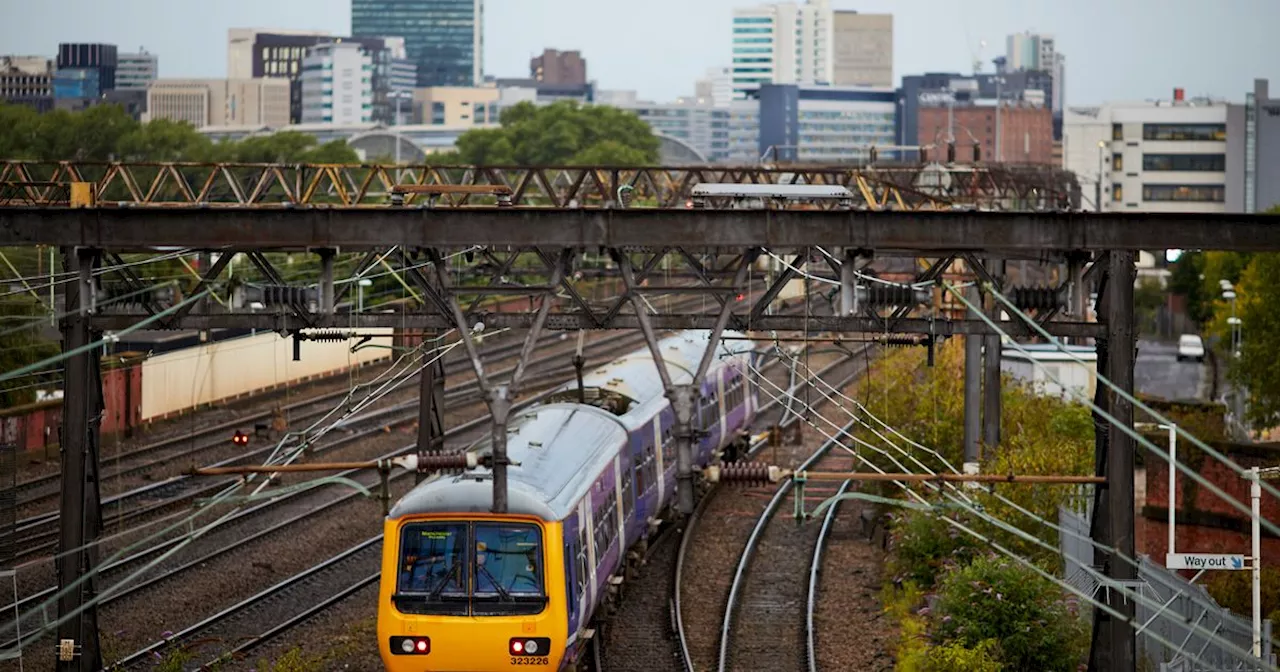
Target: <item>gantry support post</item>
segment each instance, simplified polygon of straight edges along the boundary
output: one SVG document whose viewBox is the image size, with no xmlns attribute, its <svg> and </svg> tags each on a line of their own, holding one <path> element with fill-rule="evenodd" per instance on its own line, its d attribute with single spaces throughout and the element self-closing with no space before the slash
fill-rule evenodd
<svg viewBox="0 0 1280 672">
<path fill-rule="evenodd" d="M 493 475 L 492 513 L 507 513 L 507 468 L 510 463 L 507 453 L 507 425 L 513 400 L 517 395 L 527 367 L 528 360 L 541 333 L 551 306 L 555 299 L 555 290 L 563 277 L 565 268 L 572 256 L 572 250 L 567 248 L 553 260 L 548 285 L 551 289 L 545 293 L 523 344 L 516 368 L 508 385 L 493 385 L 485 373 L 476 345 L 455 293 L 449 290 L 448 277 L 443 259 L 437 250 L 428 250 L 441 291 L 448 295 L 447 302 L 473 367 L 491 413 L 492 439 L 492 454 L 490 459 Z"/>
<path fill-rule="evenodd" d="M 1100 520 L 1101 544 L 1116 548 L 1114 553 L 1135 559 L 1134 440 L 1121 426 L 1133 431 L 1133 405 L 1114 391 L 1108 391 L 1108 409 L 1117 422 L 1108 428 L 1105 461 L 1106 476 L 1105 495 L 1106 505 Z M 1106 374 L 1122 391 L 1133 394 L 1135 347 L 1133 318 L 1134 252 L 1114 250 L 1109 253 L 1108 266 L 1106 315 L 1108 332 Z M 1105 592 L 1107 605 L 1125 618 L 1111 618 L 1097 610 L 1094 633 L 1095 643 L 1089 669 L 1110 672 L 1134 672 L 1136 663 L 1135 633 L 1132 622 L 1135 615 L 1135 603 L 1115 588 Z M 1131 587 L 1138 576 L 1133 564 L 1108 552 L 1102 555 L 1103 574 L 1120 586 Z"/>
<path fill-rule="evenodd" d="M 102 528 L 98 479 L 99 425 L 102 413 L 100 354 L 97 348 L 71 356 L 66 360 L 61 448 L 61 493 L 59 557 L 55 562 L 59 585 L 58 616 L 59 645 L 70 641 L 71 656 L 59 655 L 56 669 L 62 672 L 84 672 L 100 670 L 102 664 L 98 637 L 96 607 L 84 605 L 94 599 L 96 582 L 92 575 L 96 567 L 98 553 L 95 545 Z M 66 292 L 66 317 L 63 321 L 63 351 L 69 353 L 96 341 L 89 319 L 93 308 L 94 296 L 91 272 L 97 255 L 96 251 L 63 248 L 65 269 L 79 273 L 79 281 L 68 284 Z"/>
<path fill-rule="evenodd" d="M 428 351 L 426 356 L 429 360 L 436 357 L 435 361 L 425 366 L 420 375 L 420 394 L 417 442 L 417 450 L 419 457 L 419 465 L 424 464 L 423 457 L 443 450 L 445 432 L 443 424 L 444 395 L 445 381 L 444 358 Z M 420 483 L 429 474 L 420 467 L 415 474 L 415 482 Z"/>
<path fill-rule="evenodd" d="M 982 362 L 983 336 L 969 334 L 964 336 L 965 353 L 964 364 L 964 473 L 979 473 L 981 460 L 980 437 L 981 428 L 982 384 Z M 971 287 L 966 290 L 968 300 L 976 306 L 981 306 L 980 294 L 976 287 Z M 969 309 L 970 319 L 977 319 L 976 311 Z"/>
<path fill-rule="evenodd" d="M 618 265 L 639 323 L 662 380 L 666 394 L 672 405 L 675 418 L 673 431 L 677 452 L 677 503 L 680 514 L 692 514 L 695 503 L 693 480 L 693 455 L 694 433 L 692 423 L 693 414 L 703 381 L 736 303 L 728 300 L 722 307 L 691 383 L 678 385 L 674 384 L 668 371 L 645 306 L 636 290 L 635 276 L 630 257 L 616 249 L 613 254 Z M 753 247 L 744 254 L 733 281 L 734 289 L 742 288 L 752 264 L 761 252 Z"/>
<path fill-rule="evenodd" d="M 983 387 L 983 443 L 985 450 L 992 455 L 1000 443 L 1001 391 L 1001 374 L 1000 369 L 1002 345 L 1001 336 L 993 331 L 984 338 Z M 988 273 L 993 276 L 997 283 L 1004 282 L 1006 261 L 997 259 L 987 259 Z M 996 323 L 1002 322 L 1000 305 L 990 293 L 986 299 L 988 316 Z M 1001 287 L 995 286 L 992 291 L 1000 291 Z"/>
<path fill-rule="evenodd" d="M 321 267 L 321 272 L 318 291 L 319 296 L 320 312 L 327 315 L 335 313 L 334 274 L 334 264 L 335 250 L 331 248 L 321 248 L 316 251 L 320 257 Z"/>
<path fill-rule="evenodd" d="M 840 316 L 855 315 L 858 311 L 857 286 L 857 271 L 856 267 L 857 257 L 856 250 L 846 248 L 840 269 L 841 287 L 841 309 Z"/>
</svg>

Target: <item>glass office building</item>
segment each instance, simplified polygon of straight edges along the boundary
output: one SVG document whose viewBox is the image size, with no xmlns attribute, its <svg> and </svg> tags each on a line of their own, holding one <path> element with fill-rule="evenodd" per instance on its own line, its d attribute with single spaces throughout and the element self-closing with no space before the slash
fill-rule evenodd
<svg viewBox="0 0 1280 672">
<path fill-rule="evenodd" d="M 374 37 L 399 36 L 404 38 L 408 59 L 417 65 L 417 83 L 419 87 L 442 86 L 475 86 L 483 80 L 483 0 L 352 0 L 352 34 L 356 37 Z"/>
</svg>

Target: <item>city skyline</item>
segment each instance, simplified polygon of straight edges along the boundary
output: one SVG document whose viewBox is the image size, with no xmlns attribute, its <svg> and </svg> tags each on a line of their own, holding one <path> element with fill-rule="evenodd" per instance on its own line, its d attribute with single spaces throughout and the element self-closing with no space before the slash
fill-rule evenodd
<svg viewBox="0 0 1280 672">
<path fill-rule="evenodd" d="M 1206 21 L 1202 4 L 1184 0 L 1132 0 L 1123 4 L 1089 0 L 1031 7 L 1009 0 L 975 0 L 963 3 L 834 0 L 834 8 L 895 15 L 894 79 L 925 72 L 970 72 L 979 40 L 987 41 L 980 57 L 989 73 L 991 59 L 1004 53 L 1006 35 L 1029 30 L 1055 35 L 1059 51 L 1067 55 L 1067 105 L 1074 106 L 1114 101 L 1169 97 L 1174 87 L 1185 87 L 1188 95 L 1240 99 L 1256 77 L 1280 80 L 1280 62 L 1268 57 L 1266 29 L 1280 19 L 1280 6 L 1269 0 L 1231 0 L 1234 16 L 1249 16 L 1249 21 Z M 529 59 L 545 47 L 580 51 L 592 63 L 591 74 L 604 89 L 636 90 L 643 99 L 665 101 L 693 93 L 694 82 L 709 68 L 730 61 L 732 10 L 762 3 L 739 0 L 702 0 L 697 3 L 651 0 L 642 12 L 605 12 L 590 0 L 487 0 L 485 15 L 485 73 L 501 77 L 526 76 Z M 344 35 L 350 31 L 350 0 L 276 0 L 268 3 L 231 0 L 197 10 L 157 0 L 120 0 L 108 6 L 83 0 L 18 5 L 18 0 L 0 0 L 11 20 L 0 26 L 0 52 L 54 56 L 58 42 L 107 42 L 131 52 L 141 46 L 159 57 L 160 77 L 225 77 L 227 29 L 234 27 L 320 29 Z"/>
</svg>

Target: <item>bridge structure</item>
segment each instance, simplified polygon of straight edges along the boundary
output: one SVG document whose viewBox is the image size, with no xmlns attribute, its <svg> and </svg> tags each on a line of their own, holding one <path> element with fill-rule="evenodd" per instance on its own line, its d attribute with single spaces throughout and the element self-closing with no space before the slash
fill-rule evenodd
<svg viewBox="0 0 1280 672">
<path fill-rule="evenodd" d="M 96 559 L 85 549 L 101 528 L 97 488 L 97 358 L 90 355 L 106 330 L 253 327 L 303 338 L 315 328 L 357 335 L 360 329 L 387 326 L 457 331 L 471 355 L 493 415 L 494 509 L 505 507 L 505 423 L 514 392 L 486 376 L 472 337 L 478 326 L 529 328 L 525 355 L 542 329 L 641 329 L 656 354 L 656 329 L 711 329 L 712 348 L 724 329 L 913 335 L 928 344 L 953 335 L 973 335 L 999 353 L 1001 334 L 982 319 L 940 317 L 919 290 L 956 265 L 976 279 L 983 310 L 1010 335 L 1035 336 L 1025 324 L 1003 320 L 990 290 L 1008 292 L 1006 265 L 1010 260 L 1066 268 L 1031 313 L 1052 335 L 1095 341 L 1101 371 L 1131 394 L 1135 343 L 1132 307 L 1136 251 L 1147 249 L 1280 250 L 1275 219 L 1259 215 L 1200 215 L 1081 212 L 1075 180 L 1058 172 L 1000 167 L 867 169 L 794 167 L 542 168 L 25 163 L 0 163 L 0 246 L 57 246 L 74 281 L 68 284 L 63 324 L 66 376 L 63 453 L 62 549 L 59 578 L 64 587 L 91 573 Z M 1100 421 L 1097 500 L 1091 534 L 1101 544 L 1134 558 L 1134 439 Z M 175 249 L 210 258 L 187 299 L 142 300 L 104 310 L 94 304 L 105 282 L 141 292 L 144 283 L 120 263 L 120 254 Z M 779 202 L 761 208 L 689 207 L 692 186 L 708 183 L 843 185 L 856 197 L 843 207 Z M 1098 669 L 1134 669 L 1134 603 L 1113 589 L 1102 599 L 1125 620 L 1098 610 L 1094 654 Z M 226 283 L 225 272 L 233 258 L 244 258 L 273 283 L 272 301 L 261 311 L 235 311 L 198 298 Z M 376 267 L 392 269 L 420 299 L 393 313 L 339 308 L 354 281 Z M 61 596 L 59 635 L 85 652 L 64 669 L 88 669 L 97 654 L 91 581 Z M 769 306 L 798 277 L 831 285 L 833 315 L 778 315 Z M 675 412 L 682 509 L 691 503 L 692 387 L 667 383 Z M 999 442 L 999 357 L 986 357 L 983 434 L 989 447 Z M 316 256 L 316 277 L 288 283 L 266 254 L 285 251 Z M 887 282 L 866 271 L 871 260 L 905 256 L 922 262 L 909 282 Z M 709 315 L 648 304 L 646 293 L 701 295 L 712 309 Z M 1133 405 L 1100 386 L 1096 402 L 1125 427 L 1133 427 Z M 1100 550 L 1096 563 L 1116 586 L 1134 581 L 1134 567 Z M 625 290 L 603 302 L 587 298 L 582 283 L 603 277 L 617 279 Z M 483 296 L 530 296 L 528 312 L 500 313 L 484 308 Z M 422 375 L 424 414 L 439 413 L 443 375 Z M 352 278 L 334 278 L 334 258 L 345 253 L 359 256 Z M 442 423 L 422 422 L 419 447 L 431 446 Z M 692 284 L 661 284 L 670 269 L 679 269 Z M 1084 319 L 1090 290 L 1097 291 L 1096 322 Z M 315 306 L 298 299 L 304 287 L 316 288 Z M 763 280 L 749 302 L 734 299 Z M 780 261 L 760 273 L 759 260 Z"/>
</svg>

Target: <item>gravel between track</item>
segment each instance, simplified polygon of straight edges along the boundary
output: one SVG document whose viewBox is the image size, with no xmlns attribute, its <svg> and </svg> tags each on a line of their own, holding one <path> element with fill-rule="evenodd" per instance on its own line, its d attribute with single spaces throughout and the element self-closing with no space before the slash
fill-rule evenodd
<svg viewBox="0 0 1280 672">
<path fill-rule="evenodd" d="M 817 607 L 814 615 L 818 669 L 826 671 L 855 670 L 862 672 L 892 672 L 896 662 L 893 653 L 898 631 L 884 611 L 880 598 L 884 553 L 880 546 L 867 540 L 862 533 L 860 517 L 862 506 L 856 499 L 842 503 L 832 527 L 822 561 Z"/>
</svg>

